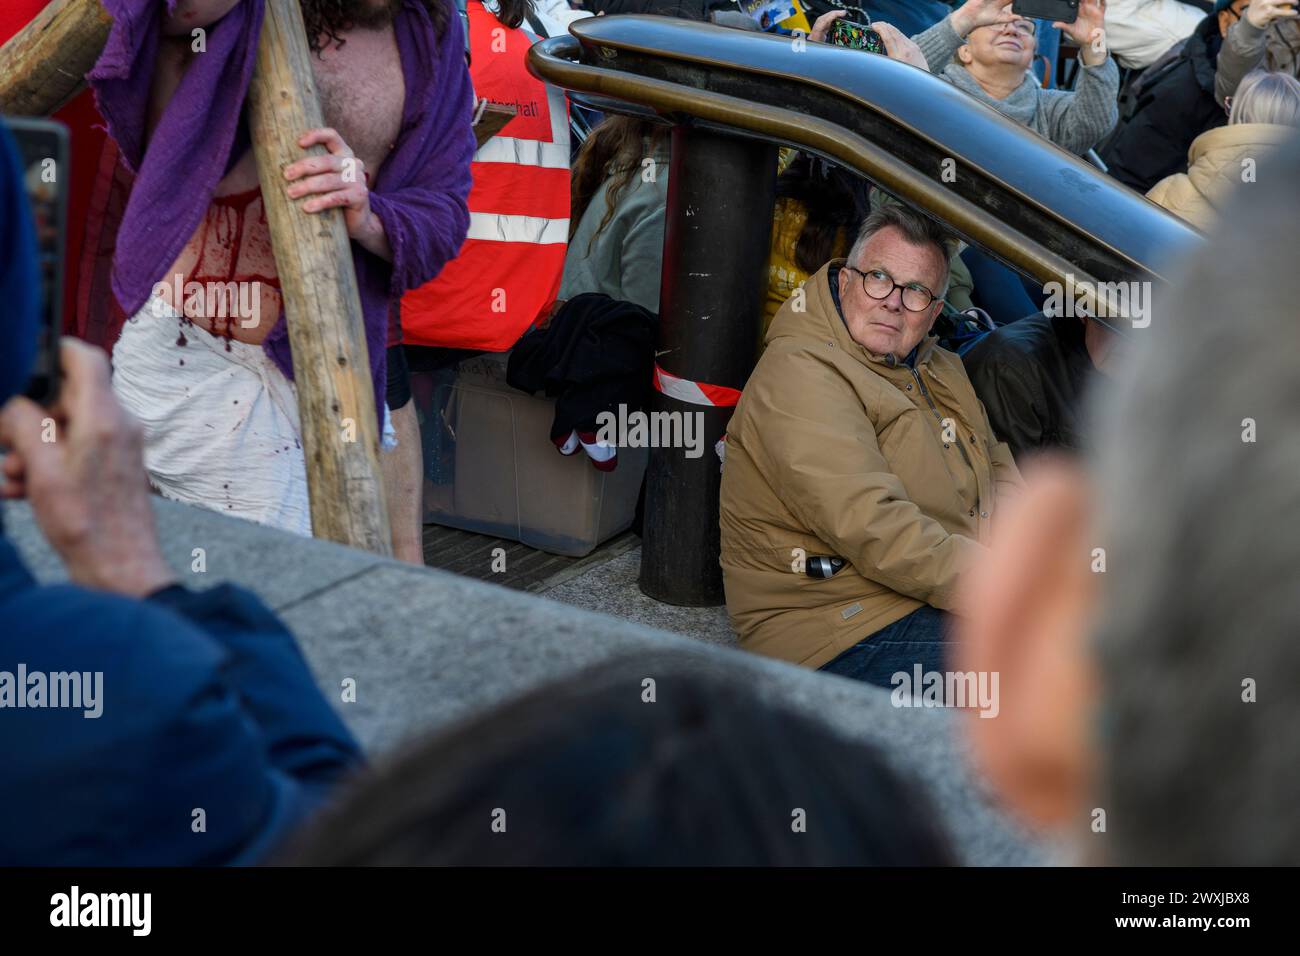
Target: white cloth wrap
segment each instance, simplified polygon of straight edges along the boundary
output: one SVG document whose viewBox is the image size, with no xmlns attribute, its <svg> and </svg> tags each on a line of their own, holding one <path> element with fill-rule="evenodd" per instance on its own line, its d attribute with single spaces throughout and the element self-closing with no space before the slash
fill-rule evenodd
<svg viewBox="0 0 1300 956">
<path fill-rule="evenodd" d="M 151 482 L 163 496 L 307 536 L 312 534 L 305 465 L 295 389 L 258 345 L 228 341 L 182 320 L 171 306 L 154 296 L 147 304 L 126 323 L 113 354 L 113 388 L 120 402 L 144 427 L 144 463 Z M 182 333 L 187 344 L 177 344 Z"/>
</svg>

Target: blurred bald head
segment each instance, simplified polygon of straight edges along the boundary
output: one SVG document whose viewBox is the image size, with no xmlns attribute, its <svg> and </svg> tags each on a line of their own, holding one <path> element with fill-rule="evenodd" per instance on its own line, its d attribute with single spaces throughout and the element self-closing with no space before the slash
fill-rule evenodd
<svg viewBox="0 0 1300 956">
<path fill-rule="evenodd" d="M 1186 268 L 1159 321 L 1135 333 L 1131 370 L 1099 404 L 1101 442 L 1096 470 L 1100 539 L 1108 554 L 1104 613 L 1095 637 L 1103 695 L 1098 720 L 1102 765 L 1100 803 L 1111 807 L 1112 861 L 1151 864 L 1300 863 L 1300 780 L 1296 741 L 1300 739 L 1300 277 L 1300 140 L 1261 162 L 1257 182 L 1241 185 L 1209 243 Z"/>
<path fill-rule="evenodd" d="M 1300 784 L 1295 741 L 1300 738 L 1300 479 L 1300 270 L 1295 263 L 1300 227 L 1300 140 L 1261 160 L 1256 181 L 1239 187 L 1211 239 L 1191 253 L 1156 299 L 1151 325 L 1129 333 L 1121 358 L 1095 394 L 1095 455 L 1086 470 L 1073 462 L 1027 463 L 1028 491 L 1005 511 L 988 559 L 972 569 L 959 638 L 960 669 L 1000 673 L 1001 709 L 998 719 L 967 721 L 976 759 L 1013 811 L 1066 840 L 1078 858 L 1113 864 L 1162 865 L 1300 864 Z"/>
</svg>

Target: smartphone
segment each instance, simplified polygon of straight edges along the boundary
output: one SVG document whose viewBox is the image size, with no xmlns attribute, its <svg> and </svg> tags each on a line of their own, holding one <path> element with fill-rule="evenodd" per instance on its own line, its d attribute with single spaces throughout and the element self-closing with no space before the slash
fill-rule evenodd
<svg viewBox="0 0 1300 956">
<path fill-rule="evenodd" d="M 9 117 L 5 121 L 16 143 L 23 171 L 24 186 L 29 202 L 36 234 L 40 279 L 41 319 L 37 354 L 33 374 L 24 393 L 28 398 L 45 405 L 52 404 L 57 397 L 59 384 L 59 343 L 62 330 L 68 196 L 70 187 L 69 134 L 66 125 L 53 120 Z"/>
<path fill-rule="evenodd" d="M 1011 8 L 1012 12 L 1022 17 L 1053 22 L 1073 23 L 1077 20 L 1078 14 L 1079 0 L 1013 0 Z"/>
<path fill-rule="evenodd" d="M 843 18 L 833 21 L 828 37 L 828 43 L 885 55 L 886 49 L 880 34 L 866 25 Z"/>
</svg>

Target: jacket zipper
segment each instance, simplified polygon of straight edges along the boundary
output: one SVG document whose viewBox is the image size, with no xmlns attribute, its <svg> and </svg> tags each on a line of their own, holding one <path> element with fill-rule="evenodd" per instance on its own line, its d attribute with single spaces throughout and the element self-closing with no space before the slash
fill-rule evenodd
<svg viewBox="0 0 1300 956">
<path fill-rule="evenodd" d="M 918 371 L 914 368 L 909 369 L 916 380 L 922 395 L 925 397 L 928 404 L 936 418 L 942 427 L 943 418 L 932 399 L 923 383 Z M 975 473 L 975 468 L 971 460 L 965 451 L 963 443 L 957 439 L 956 443 L 963 458 L 970 469 Z"/>
<path fill-rule="evenodd" d="M 916 381 L 921 393 L 925 399 L 942 428 L 943 418 L 928 392 L 918 371 L 915 367 L 908 367 Z M 960 440 L 960 436 L 956 436 L 956 443 L 960 452 L 968 467 L 976 477 L 977 489 L 979 484 L 978 477 L 978 472 L 964 447 L 964 443 Z M 982 514 L 981 500 L 977 490 L 975 510 L 977 514 Z"/>
</svg>

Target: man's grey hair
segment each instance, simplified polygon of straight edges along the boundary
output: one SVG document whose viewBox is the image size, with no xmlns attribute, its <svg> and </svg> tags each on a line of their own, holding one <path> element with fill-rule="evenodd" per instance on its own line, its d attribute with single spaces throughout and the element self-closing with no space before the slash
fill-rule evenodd
<svg viewBox="0 0 1300 956">
<path fill-rule="evenodd" d="M 1275 865 L 1300 863 L 1300 777 L 1296 747 L 1300 734 L 1300 382 L 1295 359 L 1300 353 L 1300 270 L 1295 267 L 1296 223 L 1300 221 L 1300 138 L 1269 156 L 1256 184 L 1240 187 L 1225 210 L 1216 236 L 1191 255 L 1153 310 L 1151 326 L 1130 336 L 1132 353 L 1122 360 L 1115 379 L 1098 382 L 1096 491 L 1101 520 L 1095 545 L 1106 550 L 1106 570 L 1097 577 L 1104 598 L 1095 639 L 1101 671 L 1101 705 L 1095 721 L 1102 759 L 1102 787 L 1093 805 L 1106 811 L 1109 832 L 1090 835 L 1108 863 L 1154 865 Z"/>
<path fill-rule="evenodd" d="M 899 230 L 910 245 L 929 245 L 938 249 L 947 265 L 956 251 L 957 241 L 952 235 L 935 221 L 920 213 L 891 199 L 882 203 L 865 218 L 847 257 L 847 262 L 855 267 L 867 243 L 875 234 L 888 227 L 893 227 Z M 942 299 L 947 290 L 951 272 L 946 266 L 941 288 L 933 291 L 937 298 Z"/>
</svg>

